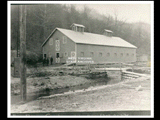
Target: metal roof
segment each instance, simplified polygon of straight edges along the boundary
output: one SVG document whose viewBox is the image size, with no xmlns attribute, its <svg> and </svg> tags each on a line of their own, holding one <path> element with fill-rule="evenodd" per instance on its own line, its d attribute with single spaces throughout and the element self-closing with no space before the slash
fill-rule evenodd
<svg viewBox="0 0 160 120">
<path fill-rule="evenodd" d="M 85 26 L 80 24 L 73 23 L 70 27 L 74 26 L 73 25 L 81 27 L 84 27 L 85 29 Z"/>
<path fill-rule="evenodd" d="M 137 48 L 137 47 L 122 39 L 118 37 L 108 37 L 104 35 L 92 33 L 84 32 L 78 32 L 71 30 L 60 28 L 55 28 L 48 38 L 46 39 L 42 45 L 43 46 L 48 40 L 56 30 L 58 30 L 64 34 L 69 38 L 76 43 L 88 44 L 99 45 L 114 46 L 121 47 L 136 48 Z"/>
<path fill-rule="evenodd" d="M 108 32 L 113 33 L 111 30 L 104 29 L 104 31 Z"/>
</svg>

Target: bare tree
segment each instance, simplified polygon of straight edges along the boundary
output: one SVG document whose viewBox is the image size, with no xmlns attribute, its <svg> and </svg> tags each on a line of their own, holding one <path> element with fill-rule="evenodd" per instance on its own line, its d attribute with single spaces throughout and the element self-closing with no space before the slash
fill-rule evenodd
<svg viewBox="0 0 160 120">
<path fill-rule="evenodd" d="M 107 14 L 107 16 L 105 15 L 103 15 L 103 20 L 105 23 L 105 27 L 108 28 L 109 28 L 114 25 L 114 21 L 113 23 L 114 19 L 110 14 Z"/>
<path fill-rule="evenodd" d="M 123 19 L 125 18 L 121 19 L 119 18 L 119 14 L 117 9 L 114 9 L 114 31 L 117 36 L 119 36 L 120 28 L 121 30 L 122 26 L 126 24 L 127 19 Z"/>
<path fill-rule="evenodd" d="M 43 33 L 44 38 L 45 40 L 48 35 L 47 34 L 47 25 L 49 22 L 51 17 L 55 16 L 53 15 L 48 14 L 51 13 L 52 9 L 53 8 L 49 8 L 47 4 L 42 4 L 44 5 L 33 5 L 35 6 L 31 5 L 28 10 L 28 12 L 29 10 L 35 19 L 34 21 L 32 20 L 28 20 L 27 23 L 29 23 L 33 25 L 42 27 L 44 32 Z"/>
<path fill-rule="evenodd" d="M 113 25 L 117 26 L 121 26 L 125 24 L 127 20 L 128 19 L 123 19 L 125 18 L 121 19 L 119 18 L 119 14 L 117 9 L 114 9 L 114 22 L 115 24 Z"/>
</svg>

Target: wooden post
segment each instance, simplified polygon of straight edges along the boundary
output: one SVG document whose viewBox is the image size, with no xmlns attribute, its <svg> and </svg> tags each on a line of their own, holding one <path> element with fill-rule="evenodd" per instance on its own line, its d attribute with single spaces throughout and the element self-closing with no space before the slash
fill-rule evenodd
<svg viewBox="0 0 160 120">
<path fill-rule="evenodd" d="M 43 28 L 44 32 L 43 30 L 44 38 L 45 41 L 46 37 L 46 32 L 47 30 L 46 25 L 46 20 L 47 22 L 46 17 L 47 13 L 46 15 L 47 11 L 46 13 L 47 4 L 44 4 L 44 10 L 43 23 Z"/>
<path fill-rule="evenodd" d="M 19 27 L 17 30 L 17 57 L 19 57 L 19 41 L 20 43 L 19 38 Z M 18 7 L 18 20 L 19 18 L 19 5 Z M 19 20 L 17 21 L 18 23 L 18 27 L 19 25 Z"/>
<path fill-rule="evenodd" d="M 134 65 L 132 65 L 132 72 L 134 72 Z"/>
<path fill-rule="evenodd" d="M 122 71 L 122 62 L 120 62 L 120 69 L 121 81 L 122 79 L 122 74 L 123 76 Z"/>
<path fill-rule="evenodd" d="M 20 5 L 20 88 L 21 98 L 23 102 L 26 100 L 26 5 Z"/>
</svg>

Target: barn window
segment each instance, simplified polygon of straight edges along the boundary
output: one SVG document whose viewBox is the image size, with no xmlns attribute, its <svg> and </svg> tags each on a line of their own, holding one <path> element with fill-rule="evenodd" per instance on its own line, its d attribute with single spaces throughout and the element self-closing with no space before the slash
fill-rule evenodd
<svg viewBox="0 0 160 120">
<path fill-rule="evenodd" d="M 123 55 L 123 53 L 121 53 L 121 58 Z"/>
<path fill-rule="evenodd" d="M 79 27 L 77 27 L 77 31 L 79 31 L 80 33 L 81 28 Z"/>
<path fill-rule="evenodd" d="M 110 56 L 110 53 L 107 53 L 107 56 Z"/>
<path fill-rule="evenodd" d="M 131 55 L 134 56 L 134 53 Z"/>
<path fill-rule="evenodd" d="M 46 58 L 46 54 L 44 54 L 44 58 Z"/>
<path fill-rule="evenodd" d="M 102 53 L 100 51 L 99 56 L 100 57 L 102 57 Z"/>
<path fill-rule="evenodd" d="M 80 56 L 83 57 L 84 57 L 84 52 L 81 52 Z"/>
<path fill-rule="evenodd" d="M 92 52 L 90 52 L 90 57 L 94 57 L 94 53 Z"/>
<path fill-rule="evenodd" d="M 53 38 L 50 38 L 49 43 L 49 45 L 53 45 Z"/>
<path fill-rule="evenodd" d="M 129 56 L 129 53 L 125 54 L 128 56 Z"/>
<path fill-rule="evenodd" d="M 114 53 L 115 56 L 117 56 L 117 53 Z"/>
<path fill-rule="evenodd" d="M 68 55 L 68 53 L 66 51 L 64 54 L 64 57 L 67 57 Z"/>
<path fill-rule="evenodd" d="M 56 52 L 56 58 L 59 58 L 60 57 L 58 52 L 57 54 Z"/>
<path fill-rule="evenodd" d="M 63 44 L 66 44 L 67 42 L 67 37 L 65 36 L 63 36 Z"/>
<path fill-rule="evenodd" d="M 75 31 L 75 26 L 74 27 L 73 25 L 72 30 Z"/>
</svg>

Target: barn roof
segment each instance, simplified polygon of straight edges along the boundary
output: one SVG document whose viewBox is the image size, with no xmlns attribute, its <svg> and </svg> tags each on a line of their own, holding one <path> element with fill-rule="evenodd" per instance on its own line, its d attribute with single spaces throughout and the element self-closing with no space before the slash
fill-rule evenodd
<svg viewBox="0 0 160 120">
<path fill-rule="evenodd" d="M 74 23 L 70 26 L 70 27 L 74 26 L 72 25 L 81 27 L 85 28 L 85 26 L 83 25 L 78 24 Z"/>
<path fill-rule="evenodd" d="M 111 30 L 104 29 L 104 31 L 108 32 L 113 33 Z"/>
<path fill-rule="evenodd" d="M 122 47 L 137 48 L 137 47 L 122 39 L 118 37 L 108 37 L 104 35 L 92 33 L 84 32 L 78 32 L 71 30 L 60 28 L 55 28 L 51 34 L 49 36 L 44 42 L 42 45 L 43 48 L 44 45 L 56 30 L 58 30 L 64 34 L 69 38 L 76 43 L 87 44 L 100 45 L 113 46 Z"/>
</svg>

